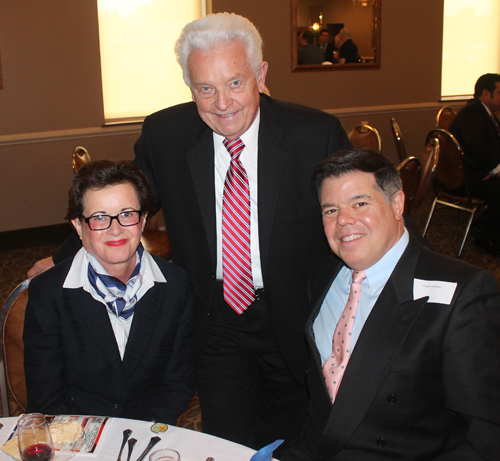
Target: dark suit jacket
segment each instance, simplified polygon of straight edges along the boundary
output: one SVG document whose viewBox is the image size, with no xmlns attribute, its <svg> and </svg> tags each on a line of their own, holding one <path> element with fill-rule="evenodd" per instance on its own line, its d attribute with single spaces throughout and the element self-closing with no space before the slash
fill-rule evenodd
<svg viewBox="0 0 500 461">
<path fill-rule="evenodd" d="M 345 63 L 355 63 L 359 62 L 358 57 L 358 48 L 351 39 L 347 39 L 342 45 L 339 52 L 339 58 L 345 58 Z"/>
<path fill-rule="evenodd" d="M 462 108 L 455 119 L 452 123 L 449 130 L 457 139 L 463 150 L 466 162 L 465 164 L 471 183 L 478 182 L 482 180 L 490 171 L 500 164 L 500 138 L 496 132 L 488 113 L 481 101 L 472 99 L 466 106 Z"/>
<path fill-rule="evenodd" d="M 83 289 L 63 289 L 62 287 L 72 261 L 67 261 L 34 278 L 30 284 L 24 331 L 26 380 L 28 397 L 28 412 L 40 412 L 48 414 L 79 414 L 100 415 L 158 421 L 174 424 L 194 394 L 194 355 L 193 322 L 194 297 L 186 271 L 166 261 L 155 258 L 168 283 L 156 283 L 137 303 L 129 337 L 122 362 L 106 308 Z"/>
<path fill-rule="evenodd" d="M 310 182 L 311 175 L 317 163 L 325 157 L 339 150 L 350 146 L 347 136 L 337 118 L 318 110 L 283 102 L 261 95 L 258 149 L 258 209 L 260 253 L 266 299 L 279 345 L 286 361 L 298 381 L 305 384 L 305 370 L 307 354 L 303 330 L 309 311 L 306 292 L 307 277 L 314 264 L 329 253 L 323 230 L 318 200 Z M 163 209 L 171 245 L 173 261 L 189 271 L 197 297 L 196 320 L 195 324 L 198 358 L 202 353 L 215 297 L 216 283 L 216 237 L 213 133 L 211 129 L 200 119 L 194 102 L 163 110 L 146 118 L 141 135 L 135 146 L 136 162 L 148 177 L 159 207 Z"/>
<path fill-rule="evenodd" d="M 324 60 L 324 53 L 320 48 L 313 44 L 309 44 L 299 48 L 298 51 L 298 65 L 310 65 L 321 64 Z"/>
<path fill-rule="evenodd" d="M 343 263 L 333 257 L 321 264 L 311 276 L 312 312 L 305 329 L 311 354 L 308 377 L 310 394 L 309 413 L 304 436 L 300 445 L 287 456 L 281 457 L 282 461 L 297 460 L 366 461 L 395 459 L 400 460 L 451 460 L 455 461 L 498 460 L 500 451 L 500 316 L 500 292 L 496 281 L 489 272 L 427 250 L 412 239 L 394 270 L 366 322 L 354 349 L 334 404 L 330 403 L 321 369 L 320 357 L 314 340 L 312 326 L 324 299 Z M 413 300 L 414 278 L 458 283 L 450 305 L 427 302 L 429 297 Z"/>
</svg>

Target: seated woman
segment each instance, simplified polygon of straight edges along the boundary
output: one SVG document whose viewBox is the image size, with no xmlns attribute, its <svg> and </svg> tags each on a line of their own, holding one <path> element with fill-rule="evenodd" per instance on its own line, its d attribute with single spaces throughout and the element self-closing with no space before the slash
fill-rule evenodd
<svg viewBox="0 0 500 461">
<path fill-rule="evenodd" d="M 25 367 L 29 412 L 41 412 L 47 414 L 69 414 L 98 415 L 157 421 L 174 424 L 194 394 L 194 297 L 187 274 L 183 269 L 149 254 L 142 247 L 140 240 L 147 216 L 154 208 L 152 194 L 145 176 L 133 162 L 115 162 L 103 160 L 92 162 L 82 167 L 75 176 L 70 189 L 67 216 L 76 229 L 84 247 L 74 256 L 31 280 L 24 327 Z"/>
</svg>

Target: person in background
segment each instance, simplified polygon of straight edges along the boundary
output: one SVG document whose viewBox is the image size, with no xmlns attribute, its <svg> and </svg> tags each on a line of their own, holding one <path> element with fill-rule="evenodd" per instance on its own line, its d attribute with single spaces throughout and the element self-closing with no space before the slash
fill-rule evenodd
<svg viewBox="0 0 500 461">
<path fill-rule="evenodd" d="M 352 41 L 351 36 L 351 31 L 347 28 L 343 28 L 339 33 L 340 46 L 338 58 L 339 64 L 359 63 L 358 49 L 354 42 Z"/>
<path fill-rule="evenodd" d="M 183 269 L 149 254 L 142 247 L 140 240 L 147 216 L 154 210 L 154 199 L 145 176 L 134 163 L 102 160 L 84 165 L 74 177 L 69 193 L 67 218 L 74 226 L 83 244 L 76 256 L 35 277 L 30 283 L 24 330 L 24 361 L 29 412 L 49 414 L 72 414 L 95 415 L 159 421 L 174 425 L 195 393 L 194 358 L 194 294 L 187 274 Z"/>
<path fill-rule="evenodd" d="M 471 195 L 483 198 L 488 202 L 488 207 L 473 227 L 477 234 L 473 242 L 492 256 L 500 256 L 500 121 L 494 113 L 500 111 L 500 74 L 485 74 L 478 79 L 475 85 L 474 97 L 460 111 L 450 126 L 449 130 L 456 138 L 462 148 L 465 160 L 464 164 L 468 177 Z M 466 191 L 457 191 L 463 195 Z"/>
<path fill-rule="evenodd" d="M 298 65 L 309 65 L 322 64 L 324 60 L 324 52 L 318 47 L 313 44 L 314 38 L 313 34 L 309 31 L 304 31 L 299 40 L 300 47 L 298 50 Z"/>
<path fill-rule="evenodd" d="M 336 49 L 334 43 L 329 42 L 329 37 L 330 37 L 328 29 L 321 29 L 319 36 L 319 42 L 318 46 L 323 52 L 323 61 L 334 63 L 338 61 L 334 60 L 333 54 Z"/>
<path fill-rule="evenodd" d="M 500 447 L 500 292 L 497 281 L 489 272 L 423 248 L 406 229 L 403 217 L 404 199 L 399 173 L 383 154 L 365 149 L 353 149 L 339 152 L 320 163 L 313 174 L 321 205 L 324 231 L 334 254 L 318 265 L 310 275 L 311 311 L 306 326 L 306 336 L 310 352 L 308 379 L 310 398 L 304 435 L 300 443 L 279 458 L 283 461 L 310 461 L 447 460 L 462 461 L 497 460 Z"/>
</svg>

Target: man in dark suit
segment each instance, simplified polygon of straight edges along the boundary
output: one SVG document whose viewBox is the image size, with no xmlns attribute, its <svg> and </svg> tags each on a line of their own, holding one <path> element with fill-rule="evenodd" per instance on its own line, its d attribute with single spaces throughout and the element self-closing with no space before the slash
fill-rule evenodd
<svg viewBox="0 0 500 461">
<path fill-rule="evenodd" d="M 281 457 L 281 461 L 314 460 L 330 461 L 421 460 L 451 460 L 456 461 L 497 460 L 500 446 L 500 291 L 494 277 L 488 272 L 428 250 L 408 234 L 403 221 L 404 195 L 397 170 L 382 154 L 362 149 L 340 152 L 319 164 L 314 176 L 320 198 L 324 229 L 331 248 L 338 257 L 332 256 L 317 267 L 310 276 L 312 311 L 307 322 L 306 333 L 310 354 L 308 377 L 310 400 L 304 438 L 287 454 Z"/>
<path fill-rule="evenodd" d="M 323 235 L 317 200 L 310 184 L 310 173 L 319 160 L 350 144 L 345 132 L 336 118 L 323 112 L 298 105 L 280 102 L 262 94 L 268 65 L 262 61 L 262 40 L 254 26 L 246 18 L 222 12 L 186 25 L 176 45 L 176 52 L 186 82 L 191 89 L 194 102 L 173 107 L 147 117 L 135 148 L 136 162 L 147 175 L 159 206 L 163 209 L 170 240 L 173 261 L 189 271 L 197 297 L 196 335 L 198 360 L 198 386 L 204 431 L 257 448 L 278 438 L 289 438 L 299 433 L 305 405 L 305 372 L 307 352 L 303 331 L 308 311 L 306 289 L 307 274 L 315 263 L 329 252 Z M 250 248 L 244 252 L 251 255 L 251 282 L 255 300 L 249 304 L 228 302 L 226 252 L 229 248 L 224 239 L 225 184 L 232 161 L 224 143 L 241 140 L 244 146 L 240 158 L 248 180 L 250 200 Z"/>
<path fill-rule="evenodd" d="M 351 31 L 347 28 L 343 28 L 339 33 L 341 44 L 339 52 L 338 60 L 340 64 L 359 63 L 358 49 L 354 42 L 352 41 L 351 36 Z"/>
<path fill-rule="evenodd" d="M 456 137 L 464 152 L 465 166 L 471 188 L 471 194 L 488 200 L 488 208 L 481 218 L 477 228 L 480 234 L 474 239 L 475 243 L 489 253 L 500 257 L 500 239 L 499 235 L 500 223 L 500 121 L 494 113 L 500 111 L 500 74 L 485 74 L 478 79 L 475 86 L 474 98 L 460 111 L 448 130 Z"/>
<path fill-rule="evenodd" d="M 313 34 L 309 31 L 304 31 L 299 39 L 300 48 L 298 50 L 298 65 L 311 65 L 322 64 L 324 60 L 324 54 L 322 50 L 318 47 L 314 45 L 313 40 L 314 39 Z"/>
<path fill-rule="evenodd" d="M 330 37 L 328 29 L 321 29 L 319 37 L 319 42 L 318 47 L 322 50 L 323 54 L 323 61 L 331 62 L 332 63 L 336 63 L 337 61 L 334 57 L 334 51 L 337 51 L 334 43 L 329 41 L 329 37 Z"/>
<path fill-rule="evenodd" d="M 321 159 L 351 144 L 337 118 L 318 110 L 275 100 L 263 94 L 268 64 L 262 61 L 262 40 L 256 28 L 245 17 L 221 12 L 193 22 L 185 27 L 176 45 L 176 52 L 186 83 L 191 89 L 194 102 L 171 107 L 147 117 L 135 148 L 136 162 L 147 176 L 157 203 L 163 210 L 170 241 L 173 261 L 189 272 L 196 294 L 195 342 L 198 369 L 197 382 L 204 431 L 257 449 L 281 437 L 288 440 L 300 433 L 306 400 L 305 374 L 307 351 L 303 330 L 308 313 L 306 286 L 307 275 L 316 263 L 330 252 L 323 234 L 316 195 L 310 184 L 310 173 Z M 246 231 L 235 237 L 245 249 L 238 257 L 238 263 L 248 263 L 246 281 L 251 280 L 250 302 L 232 302 L 231 291 L 232 271 L 224 262 L 235 260 L 235 256 L 227 253 L 233 245 L 226 244 L 225 211 L 231 209 L 225 192 L 234 189 L 227 181 L 229 176 L 238 178 L 238 189 L 245 192 L 247 216 Z M 235 148 L 230 147 L 235 140 L 239 142 Z M 56 262 L 64 258 L 60 252 Z"/>
</svg>

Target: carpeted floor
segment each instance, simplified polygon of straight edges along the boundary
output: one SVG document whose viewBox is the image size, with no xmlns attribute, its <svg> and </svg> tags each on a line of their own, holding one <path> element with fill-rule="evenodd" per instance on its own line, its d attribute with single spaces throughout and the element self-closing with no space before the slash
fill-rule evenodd
<svg viewBox="0 0 500 461">
<path fill-rule="evenodd" d="M 0 253 L 0 305 L 2 305 L 10 292 L 20 283 L 25 280 L 28 269 L 38 260 L 53 254 L 58 245 L 48 245 L 18 250 L 4 251 Z M 430 226 L 427 237 L 435 251 L 451 256 L 455 258 L 463 237 L 468 216 L 449 208 L 436 211 Z M 486 269 L 493 273 L 500 284 L 500 258 L 492 257 L 474 245 L 472 235 L 467 240 L 462 255 L 462 260 Z M 201 430 L 201 417 L 197 398 L 196 396 L 179 420 L 179 425 L 196 430 Z M 411 217 L 421 232 L 423 228 L 430 205 L 430 197 L 424 204 L 420 220 L 416 209 Z"/>
</svg>

